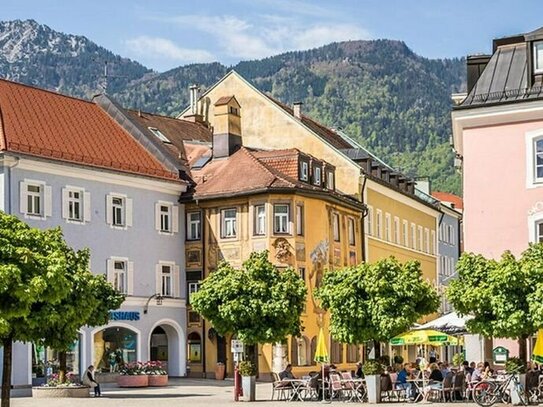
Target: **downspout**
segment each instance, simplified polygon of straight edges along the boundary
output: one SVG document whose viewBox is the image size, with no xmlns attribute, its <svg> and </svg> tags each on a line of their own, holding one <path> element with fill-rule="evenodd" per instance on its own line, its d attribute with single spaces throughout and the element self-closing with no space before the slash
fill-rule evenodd
<svg viewBox="0 0 543 407">
<path fill-rule="evenodd" d="M 365 207 L 362 218 L 361 219 L 361 234 L 362 238 L 361 240 L 362 248 L 361 246 L 362 260 L 364 262 L 366 262 L 367 258 L 366 247 L 366 243 L 365 218 L 367 217 L 368 213 L 367 205 L 365 205 Z M 364 174 L 364 178 L 361 190 L 361 201 L 364 205 L 364 192 L 367 180 L 367 178 Z"/>
</svg>

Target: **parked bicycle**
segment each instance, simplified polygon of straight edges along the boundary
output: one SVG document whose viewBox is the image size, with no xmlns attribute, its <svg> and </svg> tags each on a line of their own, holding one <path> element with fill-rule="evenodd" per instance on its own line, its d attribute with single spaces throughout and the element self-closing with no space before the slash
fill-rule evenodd
<svg viewBox="0 0 543 407">
<path fill-rule="evenodd" d="M 528 400 L 524 386 L 520 383 L 516 372 L 507 375 L 504 381 L 496 381 L 484 380 L 476 384 L 473 389 L 473 398 L 478 405 L 484 407 L 489 407 L 498 402 L 509 403 L 511 399 L 510 383 L 513 383 L 513 389 L 517 394 L 521 404 L 528 405 Z"/>
</svg>

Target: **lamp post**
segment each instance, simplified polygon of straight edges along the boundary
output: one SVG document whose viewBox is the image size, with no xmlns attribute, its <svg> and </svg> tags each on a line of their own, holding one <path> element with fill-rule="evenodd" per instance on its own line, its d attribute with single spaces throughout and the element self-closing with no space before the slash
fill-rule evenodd
<svg viewBox="0 0 543 407">
<path fill-rule="evenodd" d="M 149 304 L 152 299 L 155 298 L 156 300 L 156 305 L 158 306 L 162 305 L 163 301 L 163 300 L 165 297 L 159 293 L 157 293 L 152 295 L 147 299 L 147 300 L 145 305 L 143 309 L 143 313 L 146 314 L 148 313 Z"/>
</svg>

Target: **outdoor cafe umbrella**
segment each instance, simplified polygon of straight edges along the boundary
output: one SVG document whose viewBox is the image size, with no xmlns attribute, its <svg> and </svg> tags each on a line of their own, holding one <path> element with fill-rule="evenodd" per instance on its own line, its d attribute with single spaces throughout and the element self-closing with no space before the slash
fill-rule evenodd
<svg viewBox="0 0 543 407">
<path fill-rule="evenodd" d="M 539 329 L 538 332 L 536 343 L 533 350 L 532 356 L 532 360 L 537 363 L 539 364 L 543 364 L 543 329 Z"/>
<path fill-rule="evenodd" d="M 458 339 L 445 333 L 434 330 L 421 330 L 417 331 L 411 331 L 395 337 L 390 340 L 390 344 L 394 346 L 407 345 L 431 345 L 435 346 L 450 345 L 458 345 Z"/>
<path fill-rule="evenodd" d="M 324 333 L 323 329 L 321 326 L 319 333 L 316 350 L 315 354 L 314 361 L 322 364 L 322 401 L 325 402 L 324 381 L 324 364 L 329 362 L 328 350 L 327 350 Z"/>
</svg>

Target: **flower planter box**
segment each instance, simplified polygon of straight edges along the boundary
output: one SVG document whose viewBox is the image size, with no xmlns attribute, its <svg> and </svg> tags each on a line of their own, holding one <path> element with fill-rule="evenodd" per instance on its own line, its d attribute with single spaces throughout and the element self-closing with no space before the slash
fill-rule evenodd
<svg viewBox="0 0 543 407">
<path fill-rule="evenodd" d="M 117 383 L 119 387 L 147 387 L 149 384 L 149 380 L 147 375 L 120 375 L 117 379 Z"/>
<path fill-rule="evenodd" d="M 256 377 L 254 376 L 242 376 L 242 380 L 243 398 L 244 401 L 255 401 L 256 399 Z"/>
<path fill-rule="evenodd" d="M 32 397 L 35 398 L 90 398 L 90 387 L 86 386 L 75 386 L 73 387 L 32 387 Z"/>
<path fill-rule="evenodd" d="M 163 387 L 168 385 L 168 375 L 148 375 L 148 385 L 152 387 Z"/>
</svg>

